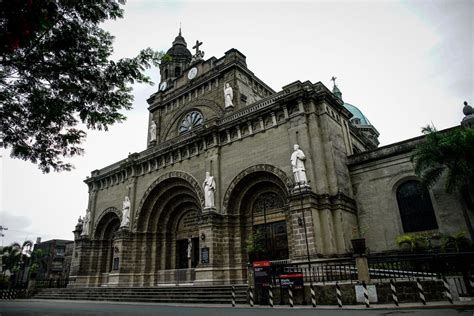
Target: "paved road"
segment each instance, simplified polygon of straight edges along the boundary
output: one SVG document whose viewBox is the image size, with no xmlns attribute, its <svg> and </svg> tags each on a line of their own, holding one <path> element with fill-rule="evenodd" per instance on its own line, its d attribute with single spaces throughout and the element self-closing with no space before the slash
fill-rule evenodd
<svg viewBox="0 0 474 316">
<path fill-rule="evenodd" d="M 187 305 L 175 306 L 160 304 L 124 303 L 93 302 L 85 301 L 50 301 L 19 300 L 10 302 L 0 301 L 0 316 L 18 315 L 130 315 L 188 316 L 234 316 L 239 315 L 286 316 L 290 315 L 301 316 L 311 315 L 324 316 L 328 315 L 351 316 L 371 315 L 408 316 L 414 315 L 421 316 L 474 316 L 474 305 L 459 305 L 447 308 L 436 306 L 420 309 L 413 308 L 393 309 L 373 309 L 367 310 L 360 307 L 353 309 L 348 307 L 341 310 L 333 307 L 318 307 L 316 311 L 308 307 L 302 308 L 277 307 L 273 309 L 266 307 L 251 308 L 242 306 L 234 308 L 226 306 L 191 306 Z"/>
</svg>

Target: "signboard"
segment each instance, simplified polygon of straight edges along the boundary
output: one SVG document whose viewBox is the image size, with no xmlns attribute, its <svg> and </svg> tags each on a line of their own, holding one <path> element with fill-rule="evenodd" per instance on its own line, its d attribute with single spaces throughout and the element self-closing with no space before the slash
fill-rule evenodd
<svg viewBox="0 0 474 316">
<path fill-rule="evenodd" d="M 367 285 L 368 294 L 369 298 L 369 302 L 376 303 L 378 302 L 378 299 L 375 285 Z M 364 303 L 364 289 L 362 285 L 355 285 L 356 299 L 357 303 Z"/>
<path fill-rule="evenodd" d="M 253 264 L 254 269 L 256 267 L 270 267 L 271 265 L 270 261 L 254 261 Z"/>
<path fill-rule="evenodd" d="M 267 287 L 271 284 L 271 263 L 268 261 L 255 261 L 257 262 L 253 262 L 255 284 L 256 286 Z"/>
<path fill-rule="evenodd" d="M 119 268 L 119 257 L 115 257 L 117 258 L 113 258 L 113 270 L 118 270 Z"/>
<path fill-rule="evenodd" d="M 209 249 L 208 247 L 205 247 L 201 248 L 201 263 L 204 264 L 208 264 L 209 262 Z"/>
<path fill-rule="evenodd" d="M 303 275 L 302 273 L 290 273 L 286 274 L 281 274 L 280 276 L 281 288 L 287 288 L 291 285 L 292 285 L 294 289 L 302 289 L 304 284 Z"/>
</svg>

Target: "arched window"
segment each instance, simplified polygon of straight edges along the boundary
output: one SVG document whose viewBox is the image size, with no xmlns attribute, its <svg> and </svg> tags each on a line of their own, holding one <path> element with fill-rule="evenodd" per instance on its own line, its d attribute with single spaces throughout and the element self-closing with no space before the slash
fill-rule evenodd
<svg viewBox="0 0 474 316">
<path fill-rule="evenodd" d="M 168 69 L 165 69 L 165 79 L 168 79 Z"/>
<path fill-rule="evenodd" d="M 399 209 L 404 232 L 412 232 L 437 229 L 438 227 L 432 204 L 428 190 L 423 184 L 415 180 L 410 180 L 401 184 L 397 189 L 396 195 Z"/>
<path fill-rule="evenodd" d="M 175 69 L 175 77 L 177 77 L 181 75 L 181 69 L 178 65 Z"/>
<path fill-rule="evenodd" d="M 192 129 L 202 125 L 203 121 L 203 117 L 201 113 L 197 111 L 192 111 L 185 115 L 180 124 L 178 130 L 180 134 L 184 133 L 188 131 L 193 130 Z"/>
</svg>

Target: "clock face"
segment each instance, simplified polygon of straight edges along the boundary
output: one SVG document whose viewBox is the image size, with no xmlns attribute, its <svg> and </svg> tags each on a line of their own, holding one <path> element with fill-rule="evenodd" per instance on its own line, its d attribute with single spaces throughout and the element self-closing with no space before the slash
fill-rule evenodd
<svg viewBox="0 0 474 316">
<path fill-rule="evenodd" d="M 196 77 L 197 73 L 197 69 L 198 68 L 194 67 L 188 72 L 188 79 L 191 80 Z"/>
<path fill-rule="evenodd" d="M 160 92 L 161 91 L 164 91 L 167 87 L 167 82 L 162 82 L 159 87 Z"/>
</svg>

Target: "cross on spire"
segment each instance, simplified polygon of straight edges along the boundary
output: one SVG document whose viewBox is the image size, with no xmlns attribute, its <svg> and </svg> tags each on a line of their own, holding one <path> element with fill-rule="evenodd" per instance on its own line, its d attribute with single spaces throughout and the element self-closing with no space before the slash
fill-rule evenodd
<svg viewBox="0 0 474 316">
<path fill-rule="evenodd" d="M 335 82 L 337 78 L 338 77 L 332 76 L 331 81 L 333 81 L 334 86 L 336 86 Z"/>
<path fill-rule="evenodd" d="M 199 40 L 196 40 L 196 42 L 195 46 L 191 47 L 194 49 L 196 49 L 196 55 L 199 55 L 200 52 L 199 47 L 200 46 L 204 43 L 203 42 L 199 42 Z"/>
</svg>

